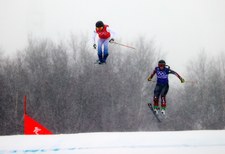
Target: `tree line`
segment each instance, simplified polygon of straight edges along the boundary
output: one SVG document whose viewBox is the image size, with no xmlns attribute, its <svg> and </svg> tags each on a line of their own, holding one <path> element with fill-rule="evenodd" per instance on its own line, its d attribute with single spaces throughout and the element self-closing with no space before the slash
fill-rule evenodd
<svg viewBox="0 0 225 154">
<path fill-rule="evenodd" d="M 56 43 L 48 39 L 41 39 L 29 38 L 27 47 L 18 52 L 14 58 L 7 58 L 1 55 L 0 70 L 0 135 L 23 134 L 23 96 L 27 95 L 27 113 L 54 133 L 69 133 L 88 132 L 111 131 L 141 131 L 174 130 L 211 129 L 224 129 L 225 109 L 225 79 L 224 75 L 225 67 L 225 55 L 220 55 L 215 59 L 205 56 L 204 52 L 190 62 L 187 66 L 187 72 L 186 76 L 197 83 L 187 83 L 180 87 L 170 85 L 170 90 L 167 98 L 168 102 L 168 117 L 161 123 L 157 123 L 152 114 L 147 107 L 147 103 L 152 102 L 154 84 L 147 82 L 147 77 L 157 64 L 159 59 L 164 59 L 162 52 L 154 45 L 154 41 L 141 37 L 134 44 L 137 49 L 135 51 L 114 45 L 110 45 L 110 52 L 109 59 L 106 65 L 95 65 L 94 63 L 97 57 L 97 51 L 93 50 L 86 37 L 77 37 L 73 35 L 68 41 Z"/>
</svg>

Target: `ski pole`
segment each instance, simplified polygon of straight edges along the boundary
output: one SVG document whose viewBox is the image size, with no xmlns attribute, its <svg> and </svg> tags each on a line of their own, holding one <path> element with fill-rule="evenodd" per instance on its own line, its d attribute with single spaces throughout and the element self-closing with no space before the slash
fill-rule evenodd
<svg viewBox="0 0 225 154">
<path fill-rule="evenodd" d="M 122 46 L 136 50 L 134 49 L 136 48 L 126 45 L 113 41 L 109 42 L 115 44 Z"/>
<path fill-rule="evenodd" d="M 156 83 L 158 81 L 154 80 L 150 80 L 150 82 Z"/>
<path fill-rule="evenodd" d="M 199 81 L 194 81 L 188 80 L 183 83 L 186 83 L 197 84 L 198 82 Z"/>
</svg>

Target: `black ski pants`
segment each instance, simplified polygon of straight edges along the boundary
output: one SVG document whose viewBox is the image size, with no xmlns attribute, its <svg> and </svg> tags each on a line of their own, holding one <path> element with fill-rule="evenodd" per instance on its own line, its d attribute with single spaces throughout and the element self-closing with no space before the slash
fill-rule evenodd
<svg viewBox="0 0 225 154">
<path fill-rule="evenodd" d="M 161 95 L 161 97 L 165 97 L 167 95 L 169 88 L 169 84 L 168 83 L 166 84 L 161 84 L 157 83 L 155 88 L 154 91 L 154 99 L 155 97 L 159 98 Z"/>
<path fill-rule="evenodd" d="M 157 83 L 155 88 L 154 91 L 154 96 L 153 100 L 154 104 L 154 107 L 158 107 L 159 103 L 159 98 L 161 95 L 161 107 L 164 107 L 165 109 L 166 105 L 166 95 L 169 89 L 169 84 L 161 84 Z"/>
</svg>

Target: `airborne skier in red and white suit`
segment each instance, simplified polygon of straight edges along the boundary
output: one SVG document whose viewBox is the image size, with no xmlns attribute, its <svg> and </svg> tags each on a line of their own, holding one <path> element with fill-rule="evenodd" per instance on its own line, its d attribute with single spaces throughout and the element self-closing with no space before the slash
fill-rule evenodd
<svg viewBox="0 0 225 154">
<path fill-rule="evenodd" d="M 106 63 L 107 58 L 109 54 L 108 51 L 108 43 L 114 41 L 114 35 L 115 33 L 110 29 L 108 25 L 106 25 L 101 21 L 97 21 L 95 27 L 97 28 L 94 30 L 93 37 L 93 46 L 95 50 L 96 48 L 96 37 L 98 34 L 98 49 L 97 47 L 98 53 L 98 58 L 97 63 L 100 64 Z"/>
</svg>

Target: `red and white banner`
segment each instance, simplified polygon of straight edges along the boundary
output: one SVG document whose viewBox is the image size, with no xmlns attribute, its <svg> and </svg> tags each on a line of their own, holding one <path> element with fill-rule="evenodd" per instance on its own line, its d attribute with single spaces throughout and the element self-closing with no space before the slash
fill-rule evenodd
<svg viewBox="0 0 225 154">
<path fill-rule="evenodd" d="M 35 120 L 31 118 L 31 117 L 26 114 L 26 96 L 24 96 L 24 134 L 27 135 L 43 135 L 54 134 L 46 128 Z"/>
<path fill-rule="evenodd" d="M 24 115 L 24 134 L 27 135 L 43 135 L 52 134 L 52 132 L 50 131 L 42 125 L 33 119 L 29 116 L 25 114 Z"/>
</svg>

